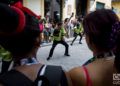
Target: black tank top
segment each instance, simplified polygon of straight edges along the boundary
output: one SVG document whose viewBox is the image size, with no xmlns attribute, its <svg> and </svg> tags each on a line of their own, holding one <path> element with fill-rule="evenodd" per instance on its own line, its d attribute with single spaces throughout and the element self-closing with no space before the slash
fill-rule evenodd
<svg viewBox="0 0 120 86">
<path fill-rule="evenodd" d="M 63 71 L 61 66 L 57 66 L 43 65 L 40 69 L 37 76 L 36 80 L 34 82 L 30 80 L 30 79 L 20 72 L 14 69 L 2 75 L 0 75 L 0 83 L 4 85 L 5 86 L 59 86 L 57 85 L 62 86 L 68 86 L 67 80 L 65 75 L 64 71 Z"/>
</svg>

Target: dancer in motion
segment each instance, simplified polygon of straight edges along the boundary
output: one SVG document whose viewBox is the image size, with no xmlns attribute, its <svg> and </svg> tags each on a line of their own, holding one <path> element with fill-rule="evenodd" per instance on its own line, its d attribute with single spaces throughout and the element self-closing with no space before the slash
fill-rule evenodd
<svg viewBox="0 0 120 86">
<path fill-rule="evenodd" d="M 66 56 L 70 56 L 68 50 L 69 50 L 69 46 L 66 42 L 64 38 L 65 34 L 65 31 L 63 27 L 63 24 L 61 22 L 57 24 L 57 28 L 54 30 L 53 35 L 53 41 L 52 48 L 51 49 L 48 57 L 47 60 L 51 60 L 50 59 L 52 56 L 55 48 L 58 43 L 59 45 L 59 43 L 65 46 L 65 51 L 64 55 Z"/>
<path fill-rule="evenodd" d="M 74 38 L 71 44 L 71 46 L 72 46 L 77 37 L 80 36 L 79 43 L 80 44 L 82 44 L 81 39 L 82 41 L 82 34 L 83 30 L 82 25 L 78 23 L 74 29 Z"/>
</svg>

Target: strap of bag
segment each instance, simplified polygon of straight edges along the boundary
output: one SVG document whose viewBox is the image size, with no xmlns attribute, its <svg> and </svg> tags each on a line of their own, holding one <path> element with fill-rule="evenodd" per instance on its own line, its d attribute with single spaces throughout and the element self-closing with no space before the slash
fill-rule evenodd
<svg viewBox="0 0 120 86">
<path fill-rule="evenodd" d="M 24 75 L 19 72 L 15 70 L 12 70 L 4 74 L 0 75 L 0 83 L 4 85 L 5 86 L 33 86 L 33 82 Z"/>
<path fill-rule="evenodd" d="M 68 86 L 68 85 L 67 81 L 66 76 L 61 66 L 54 66 L 48 65 L 46 68 L 46 70 L 44 74 L 44 75 L 49 81 L 49 86 L 58 86 L 59 85 L 64 86 Z M 43 85 L 41 86 L 44 86 L 44 82 Z"/>
<path fill-rule="evenodd" d="M 43 75 L 41 75 L 42 70 L 44 73 L 43 69 L 45 68 L 45 64 L 44 66 L 43 64 L 39 71 L 36 79 L 34 83 L 34 86 L 39 86 L 40 85 L 41 86 L 41 84 L 38 83 L 41 81 L 43 81 L 41 82 L 45 84 L 42 86 L 49 86 L 49 80 Z"/>
<path fill-rule="evenodd" d="M 32 85 L 38 86 L 38 81 L 41 80 L 43 81 L 41 82 L 43 82 L 41 86 L 60 86 L 58 85 L 63 86 L 68 86 L 68 85 L 65 73 L 63 72 L 65 71 L 63 71 L 61 66 L 52 66 L 48 65 L 46 68 L 46 70 L 44 74 L 45 75 L 39 76 L 38 76 L 36 81 L 35 82 L 34 84 L 30 79 L 29 79 L 25 76 L 19 72 L 15 70 L 12 70 L 7 73 L 6 73 L 2 75 L 0 75 L 0 83 L 4 85 L 5 86 L 34 86 Z M 40 71 L 42 69 L 41 67 Z M 12 76 L 12 80 L 11 78 Z"/>
</svg>

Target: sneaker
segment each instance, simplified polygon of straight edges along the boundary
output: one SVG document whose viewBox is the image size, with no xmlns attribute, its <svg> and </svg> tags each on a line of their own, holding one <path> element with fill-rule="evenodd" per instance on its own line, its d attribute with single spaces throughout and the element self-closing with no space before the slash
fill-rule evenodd
<svg viewBox="0 0 120 86">
<path fill-rule="evenodd" d="M 66 56 L 71 56 L 68 54 L 63 54 Z"/>
<path fill-rule="evenodd" d="M 50 60 L 50 57 L 48 57 L 47 60 Z"/>
</svg>

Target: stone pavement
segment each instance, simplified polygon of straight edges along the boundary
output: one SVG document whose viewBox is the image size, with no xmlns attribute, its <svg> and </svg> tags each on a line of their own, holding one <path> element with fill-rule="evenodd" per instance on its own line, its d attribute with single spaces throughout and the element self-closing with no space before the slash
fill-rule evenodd
<svg viewBox="0 0 120 86">
<path fill-rule="evenodd" d="M 53 65 L 61 65 L 65 70 L 69 70 L 74 67 L 79 66 L 80 66 L 86 62 L 86 61 L 92 57 L 92 53 L 88 48 L 86 44 L 85 38 L 83 38 L 82 43 L 83 44 L 79 44 L 79 38 L 77 39 L 73 45 L 72 47 L 70 44 L 73 38 L 71 38 L 66 40 L 67 41 L 69 45 L 69 47 L 70 55 L 72 56 L 68 57 L 64 56 L 64 52 L 65 48 L 64 46 L 60 44 L 56 46 L 58 47 L 55 48 L 54 54 L 53 52 L 53 57 L 48 61 L 45 59 L 48 57 L 50 49 L 51 49 L 51 44 L 53 43 L 50 43 L 46 45 L 40 45 L 43 47 L 39 48 L 37 55 L 38 60 L 43 63 Z"/>
<path fill-rule="evenodd" d="M 70 44 L 73 38 L 69 38 L 71 39 L 66 39 L 66 41 L 67 41 L 69 45 L 69 47 L 70 55 L 72 56 L 68 57 L 64 56 L 64 50 L 65 50 L 64 46 L 59 44 L 60 45 L 56 45 L 58 46 L 56 47 L 52 58 L 48 61 L 46 59 L 48 56 L 52 43 L 45 44 L 41 45 L 41 46 L 38 51 L 37 53 L 37 57 L 40 62 L 43 63 L 51 65 L 58 65 L 62 66 L 65 70 L 69 70 L 74 67 L 80 66 L 86 62 L 86 61 L 92 57 L 92 53 L 91 52 L 88 48 L 85 41 L 85 37 L 84 39 L 83 37 L 82 44 L 79 44 L 79 38 L 77 38 L 77 39 L 73 45 L 72 47 Z M 0 63 L 0 69 L 1 67 L 1 61 Z"/>
</svg>

